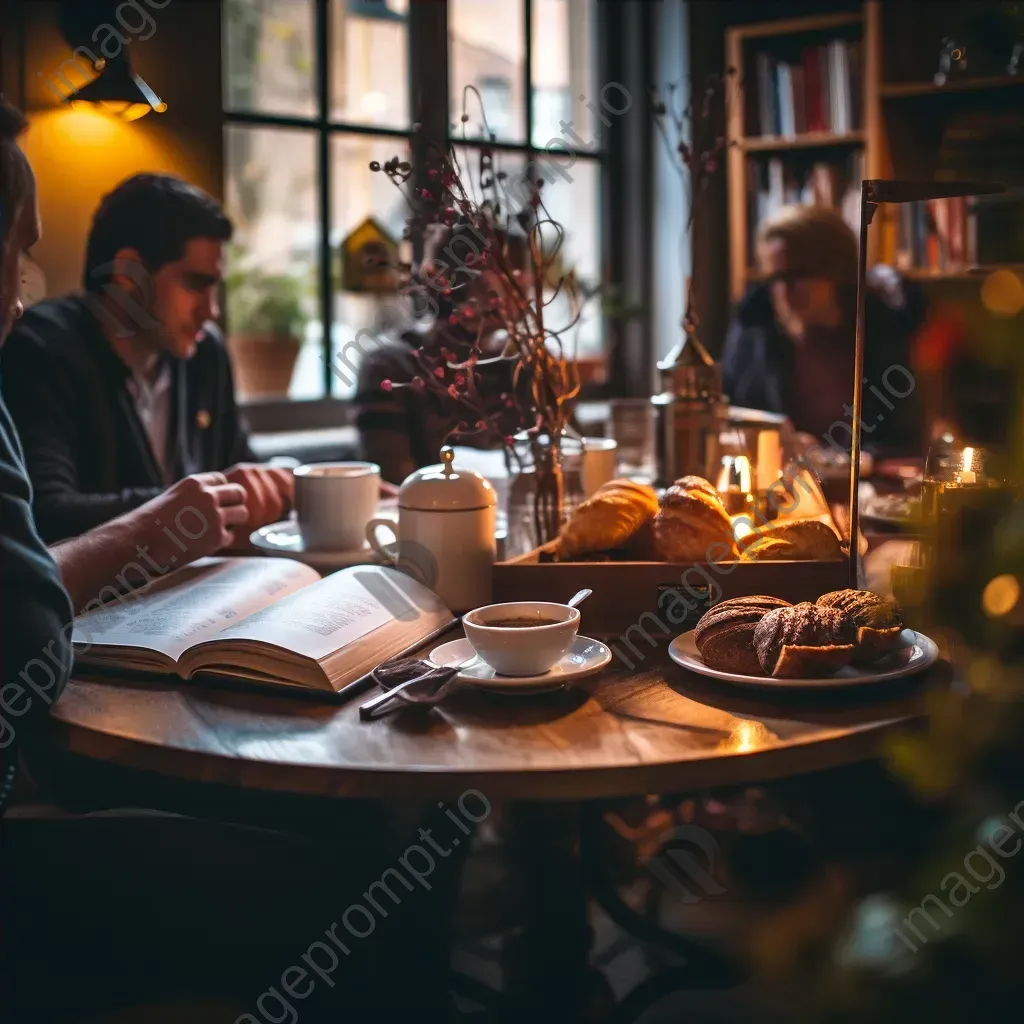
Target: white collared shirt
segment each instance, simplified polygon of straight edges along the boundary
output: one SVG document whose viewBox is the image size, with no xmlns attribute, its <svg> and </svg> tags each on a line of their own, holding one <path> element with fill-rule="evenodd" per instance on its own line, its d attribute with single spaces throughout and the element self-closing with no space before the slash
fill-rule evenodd
<svg viewBox="0 0 1024 1024">
<path fill-rule="evenodd" d="M 126 386 L 133 399 L 138 416 L 144 427 L 155 459 L 166 483 L 170 483 L 167 461 L 167 448 L 170 419 L 171 388 L 172 376 L 170 364 L 165 361 L 161 365 L 156 378 L 151 382 L 142 374 L 133 372 L 126 381 Z"/>
</svg>

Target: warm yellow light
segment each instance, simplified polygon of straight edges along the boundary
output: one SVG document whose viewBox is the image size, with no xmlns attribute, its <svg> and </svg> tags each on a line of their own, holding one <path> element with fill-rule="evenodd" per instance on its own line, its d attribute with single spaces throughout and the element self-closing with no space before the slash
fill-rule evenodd
<svg viewBox="0 0 1024 1024">
<path fill-rule="evenodd" d="M 1012 317 L 1024 310 L 1024 284 L 1019 275 L 1009 269 L 999 269 L 988 275 L 983 283 L 981 291 L 981 301 L 985 308 L 994 315 Z"/>
<path fill-rule="evenodd" d="M 149 104 L 143 103 L 132 103 L 126 110 L 121 113 L 121 117 L 126 121 L 134 121 L 148 114 L 154 109 Z"/>
<path fill-rule="evenodd" d="M 1004 574 L 991 579 L 982 593 L 982 606 L 985 614 L 991 618 L 998 618 L 1006 616 L 1016 607 L 1020 597 L 1020 587 L 1019 582 L 1013 574 Z"/>
<path fill-rule="evenodd" d="M 768 746 L 777 741 L 777 737 L 761 722 L 753 720 L 740 720 L 732 730 L 728 738 L 720 743 L 720 749 L 738 753 L 748 752 Z"/>
<path fill-rule="evenodd" d="M 114 115 L 123 115 L 130 105 L 129 101 L 120 100 L 116 101 L 112 100 L 106 100 L 96 104 L 103 110 Z"/>
</svg>

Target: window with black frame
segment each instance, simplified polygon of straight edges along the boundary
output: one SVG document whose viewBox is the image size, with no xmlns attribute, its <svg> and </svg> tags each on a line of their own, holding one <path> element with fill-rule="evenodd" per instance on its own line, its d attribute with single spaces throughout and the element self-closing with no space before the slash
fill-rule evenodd
<svg viewBox="0 0 1024 1024">
<path fill-rule="evenodd" d="M 225 113 L 225 204 L 237 228 L 229 256 L 226 317 L 240 396 L 243 400 L 346 398 L 353 394 L 355 373 L 331 369 L 361 329 L 395 330 L 395 283 L 366 272 L 366 253 L 387 252 L 401 243 L 407 203 L 384 175 L 370 173 L 370 162 L 413 158 L 412 130 L 425 105 L 447 103 L 450 138 L 465 159 L 480 145 L 477 131 L 463 144 L 462 112 L 466 86 L 474 86 L 468 128 L 479 125 L 481 100 L 505 171 L 544 176 L 547 209 L 566 229 L 562 263 L 587 289 L 597 285 L 601 266 L 601 123 L 595 91 L 597 61 L 596 0 L 449 0 L 447 55 L 415 60 L 429 44 L 409 0 L 223 0 L 223 98 Z M 593 377 L 603 371 L 601 319 L 597 301 L 590 302 L 576 330 L 578 350 Z"/>
</svg>

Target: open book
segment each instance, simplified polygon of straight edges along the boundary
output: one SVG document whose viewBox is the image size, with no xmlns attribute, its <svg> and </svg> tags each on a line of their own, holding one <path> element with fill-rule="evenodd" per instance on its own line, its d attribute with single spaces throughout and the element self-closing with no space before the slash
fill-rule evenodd
<svg viewBox="0 0 1024 1024">
<path fill-rule="evenodd" d="M 208 558 L 176 571 L 76 619 L 73 637 L 77 664 L 148 673 L 225 676 L 257 683 L 338 691 L 389 658 L 411 651 L 454 624 L 454 616 L 427 587 L 392 569 L 376 566 L 351 567 L 321 579 L 314 570 L 294 560 L 273 558 Z"/>
</svg>

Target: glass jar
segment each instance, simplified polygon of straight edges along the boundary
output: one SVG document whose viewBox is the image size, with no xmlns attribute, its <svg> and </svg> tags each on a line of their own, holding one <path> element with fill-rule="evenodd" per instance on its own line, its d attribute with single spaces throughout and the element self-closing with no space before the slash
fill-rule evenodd
<svg viewBox="0 0 1024 1024">
<path fill-rule="evenodd" d="M 583 439 L 570 430 L 563 430 L 558 444 L 552 449 L 547 434 L 532 439 L 525 431 L 514 436 L 512 447 L 505 450 L 509 480 L 507 506 L 506 558 L 516 557 L 553 540 L 561 526 L 584 499 L 582 480 Z M 542 502 L 546 501 L 551 514 L 538 516 L 538 474 L 541 480 Z"/>
</svg>

